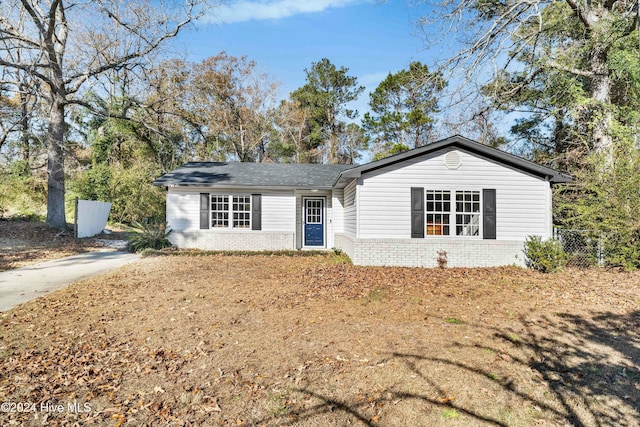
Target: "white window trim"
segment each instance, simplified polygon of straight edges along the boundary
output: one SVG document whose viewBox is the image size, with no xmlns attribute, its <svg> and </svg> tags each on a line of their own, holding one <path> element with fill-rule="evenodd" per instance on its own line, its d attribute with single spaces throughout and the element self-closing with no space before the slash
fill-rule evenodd
<svg viewBox="0 0 640 427">
<path fill-rule="evenodd" d="M 483 203 L 483 189 L 465 187 L 447 188 L 430 188 L 424 187 L 424 239 L 440 239 L 444 238 L 449 239 L 458 239 L 465 240 L 472 239 L 483 240 L 483 221 L 482 217 Z M 431 191 L 445 191 L 450 193 L 450 207 L 449 216 L 450 220 L 449 225 L 449 235 L 431 235 L 427 234 L 427 217 L 429 213 L 427 210 L 427 198 L 426 194 Z M 456 207 L 456 192 L 475 192 L 479 193 L 479 212 L 477 213 L 478 217 L 478 235 L 456 235 L 457 228 L 456 215 L 458 214 Z M 461 214 L 470 214 L 462 212 Z M 442 212 L 437 212 L 438 214 Z"/>
<path fill-rule="evenodd" d="M 251 194 L 241 193 L 210 193 L 209 202 L 209 230 L 219 230 L 226 231 L 230 230 L 243 231 L 248 231 L 252 230 L 253 222 L 253 210 Z M 248 198 L 249 210 L 247 211 L 243 210 L 239 212 L 249 213 L 249 223 L 247 227 L 233 227 L 234 219 L 233 198 L 235 197 L 244 197 Z M 214 226 L 212 214 L 213 214 L 212 201 L 214 197 L 225 197 L 228 208 L 228 220 L 228 226 Z M 224 211 L 215 211 L 219 213 Z"/>
</svg>

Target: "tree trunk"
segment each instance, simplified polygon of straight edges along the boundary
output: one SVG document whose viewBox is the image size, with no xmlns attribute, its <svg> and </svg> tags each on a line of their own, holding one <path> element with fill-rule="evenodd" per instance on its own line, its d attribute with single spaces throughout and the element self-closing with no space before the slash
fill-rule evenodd
<svg viewBox="0 0 640 427">
<path fill-rule="evenodd" d="M 21 113 L 21 147 L 20 147 L 23 161 L 21 173 L 26 176 L 30 175 L 31 172 L 30 167 L 30 143 L 29 124 L 28 99 L 24 92 L 25 88 L 22 84 L 19 89 L 20 93 Z"/>
<path fill-rule="evenodd" d="M 592 97 L 595 102 L 593 113 L 593 131 L 592 135 L 594 150 L 604 156 L 606 167 L 612 164 L 613 158 L 612 113 L 610 109 L 611 103 L 611 88 L 612 84 L 611 80 L 610 71 L 607 64 L 607 52 L 603 49 L 598 49 L 594 54 L 591 61 L 591 65 L 594 75 L 592 78 Z"/>
<path fill-rule="evenodd" d="M 331 164 L 337 164 L 338 162 L 338 148 L 339 146 L 338 137 L 333 129 L 329 138 L 329 156 L 328 163 Z"/>
<path fill-rule="evenodd" d="M 337 164 L 337 159 L 338 147 L 337 134 L 336 113 L 333 108 L 327 108 L 326 113 L 328 137 L 328 158 L 327 160 L 329 164 Z"/>
<path fill-rule="evenodd" d="M 47 163 L 48 177 L 47 216 L 46 222 L 47 226 L 60 229 L 66 229 L 65 200 L 64 152 L 64 129 L 65 125 L 64 114 L 65 104 L 64 99 L 57 94 L 52 94 L 52 102 L 49 120 L 48 135 L 48 165 Z"/>
</svg>

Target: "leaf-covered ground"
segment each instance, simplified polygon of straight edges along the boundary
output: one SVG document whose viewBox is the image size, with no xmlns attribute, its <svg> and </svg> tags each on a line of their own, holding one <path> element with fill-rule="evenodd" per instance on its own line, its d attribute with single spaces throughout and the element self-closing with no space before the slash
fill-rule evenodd
<svg viewBox="0 0 640 427">
<path fill-rule="evenodd" d="M 178 256 L 146 258 L 113 272 L 94 277 L 0 315 L 0 401 L 14 403 L 13 412 L 0 412 L 0 425 L 234 425 L 289 425 L 312 426 L 340 425 L 421 426 L 450 425 L 549 426 L 637 426 L 640 413 L 640 274 L 596 270 L 544 275 L 517 268 L 465 269 L 363 268 L 337 262 L 332 256 L 302 257 L 254 256 Z M 29 403 L 20 412 L 17 403 Z"/>
<path fill-rule="evenodd" d="M 75 239 L 72 230 L 62 232 L 58 230 L 47 228 L 44 223 L 19 220 L 0 220 L 0 272 L 21 267 L 48 260 L 79 254 L 83 252 L 106 249 L 111 241 L 126 239 L 126 233 L 120 232 L 109 234 L 101 234 L 93 238 Z"/>
</svg>

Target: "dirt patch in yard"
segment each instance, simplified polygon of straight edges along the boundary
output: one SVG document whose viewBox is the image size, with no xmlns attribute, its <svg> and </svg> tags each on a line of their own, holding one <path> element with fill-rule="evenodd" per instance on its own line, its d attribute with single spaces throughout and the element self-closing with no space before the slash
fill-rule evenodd
<svg viewBox="0 0 640 427">
<path fill-rule="evenodd" d="M 146 258 L 118 270 L 79 283 L 0 315 L 0 401 L 32 404 L 26 409 L 0 412 L 0 424 L 68 425 L 74 422 L 90 425 L 345 425 L 388 426 L 479 425 L 518 426 L 612 425 L 637 426 L 640 412 L 640 274 L 596 270 L 544 275 L 516 268 L 468 269 L 361 268 L 336 262 L 334 257 L 197 256 Z"/>
<path fill-rule="evenodd" d="M 48 260 L 79 254 L 84 252 L 109 249 L 113 249 L 111 243 L 126 239 L 126 232 L 119 231 L 109 234 L 101 234 L 90 238 L 76 239 L 71 229 L 63 232 L 46 227 L 44 223 L 31 221 L 13 220 L 0 220 L 0 271 L 5 271 Z"/>
</svg>

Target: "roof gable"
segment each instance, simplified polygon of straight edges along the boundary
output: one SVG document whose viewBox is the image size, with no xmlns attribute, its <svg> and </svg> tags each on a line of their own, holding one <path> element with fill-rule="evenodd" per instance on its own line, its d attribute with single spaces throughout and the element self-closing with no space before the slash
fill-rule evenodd
<svg viewBox="0 0 640 427">
<path fill-rule="evenodd" d="M 394 165 L 451 148 L 457 148 L 479 156 L 486 159 L 553 183 L 563 183 L 572 182 L 572 178 L 553 169 L 535 163 L 508 153 L 479 143 L 458 135 L 451 137 L 411 150 L 376 161 L 359 166 L 353 167 L 342 172 L 333 186 L 341 188 L 353 179 L 358 178 L 363 174 L 389 166 Z"/>
<path fill-rule="evenodd" d="M 155 180 L 152 184 L 160 186 L 227 187 L 271 187 L 309 189 L 319 189 L 344 188 L 352 179 L 361 177 L 365 173 L 405 162 L 451 148 L 456 148 L 519 171 L 553 183 L 562 183 L 573 182 L 570 176 L 549 168 L 457 135 L 427 145 L 373 162 L 358 166 L 345 165 L 271 163 L 215 162 L 189 162 Z"/>
</svg>

